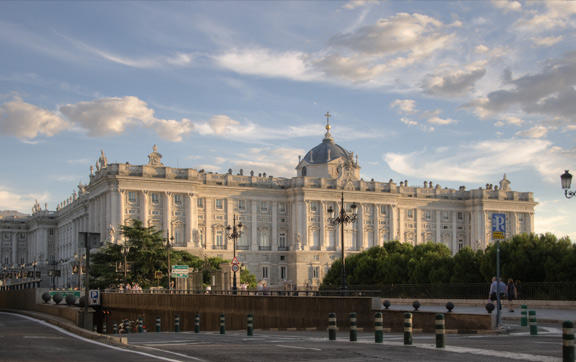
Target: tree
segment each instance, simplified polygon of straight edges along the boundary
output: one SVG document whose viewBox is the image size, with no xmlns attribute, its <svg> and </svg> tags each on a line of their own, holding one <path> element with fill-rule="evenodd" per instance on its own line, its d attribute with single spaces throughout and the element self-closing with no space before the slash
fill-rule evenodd
<svg viewBox="0 0 576 362">
<path fill-rule="evenodd" d="M 90 254 L 90 262 L 91 266 L 90 271 L 90 287 L 103 289 L 108 288 L 116 288 L 122 284 L 124 275 L 123 270 L 118 270 L 118 266 L 123 263 L 122 248 L 120 245 L 112 244 L 107 244 L 99 250 L 99 252 Z"/>
</svg>

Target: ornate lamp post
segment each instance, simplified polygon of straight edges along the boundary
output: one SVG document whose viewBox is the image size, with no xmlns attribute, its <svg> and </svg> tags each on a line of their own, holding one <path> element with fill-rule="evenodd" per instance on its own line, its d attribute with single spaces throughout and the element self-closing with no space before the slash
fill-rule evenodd
<svg viewBox="0 0 576 362">
<path fill-rule="evenodd" d="M 25 278 L 25 270 L 24 272 L 26 265 L 27 264 L 23 263 L 19 266 L 21 266 L 21 273 L 20 271 L 21 281 L 24 282 L 26 277 L 27 280 L 27 274 Z"/>
<path fill-rule="evenodd" d="M 236 216 L 234 216 L 233 226 L 228 225 L 226 228 L 228 238 L 233 241 L 233 248 L 234 258 L 232 267 L 233 273 L 233 283 L 232 290 L 234 295 L 238 294 L 237 293 L 237 278 L 236 273 L 239 268 L 238 264 L 233 263 L 236 259 L 236 246 L 238 238 L 241 236 L 242 230 L 244 226 L 241 222 L 236 225 Z"/>
<path fill-rule="evenodd" d="M 6 286 L 7 280 L 7 267 L 4 263 L 3 270 L 3 277 L 4 281 L 3 285 Z"/>
<path fill-rule="evenodd" d="M 345 265 L 344 244 L 344 225 L 346 224 L 355 222 L 357 218 L 357 207 L 356 203 L 351 204 L 351 208 L 352 214 L 347 214 L 345 209 L 344 198 L 344 194 L 342 191 L 342 196 L 341 207 L 340 211 L 339 216 L 335 217 L 335 210 L 331 207 L 327 210 L 330 215 L 329 219 L 330 225 L 335 226 L 340 225 L 341 229 L 341 254 L 342 263 L 341 274 L 341 290 L 346 290 L 347 286 Z"/>
<path fill-rule="evenodd" d="M 561 182 L 562 188 L 565 192 L 565 197 L 567 198 L 571 198 L 575 196 L 576 195 L 576 191 L 574 191 L 570 190 L 572 179 L 573 176 L 570 174 L 568 170 L 565 170 L 565 173 L 560 176 L 561 178 Z"/>
<path fill-rule="evenodd" d="M 171 269 L 170 254 L 170 250 L 174 245 L 174 236 L 170 237 L 170 232 L 168 228 L 166 235 L 165 242 L 166 240 L 167 260 L 168 266 L 167 264 L 168 271 L 167 269 L 168 275 L 167 273 L 168 279 L 168 289 L 170 289 L 171 285 Z"/>
<path fill-rule="evenodd" d="M 127 261 L 127 257 L 129 253 L 130 249 L 130 246 L 125 243 L 122 245 L 123 265 L 123 269 L 124 274 L 123 285 L 122 287 L 125 288 L 127 283 L 127 272 L 128 268 Z"/>
</svg>

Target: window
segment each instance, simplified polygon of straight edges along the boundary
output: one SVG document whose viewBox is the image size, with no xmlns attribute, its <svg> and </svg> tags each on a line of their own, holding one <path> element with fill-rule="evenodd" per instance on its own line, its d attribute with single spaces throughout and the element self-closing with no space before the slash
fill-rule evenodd
<svg viewBox="0 0 576 362">
<path fill-rule="evenodd" d="M 200 208 L 204 208 L 204 199 L 202 198 L 198 198 L 197 201 L 197 207 Z"/>
<path fill-rule="evenodd" d="M 432 211 L 430 210 L 425 210 L 425 218 L 428 220 L 432 219 Z"/>
<path fill-rule="evenodd" d="M 312 274 L 314 275 L 312 275 L 314 279 L 318 279 L 320 276 L 320 267 L 316 266 L 315 265 L 312 269 Z"/>
<path fill-rule="evenodd" d="M 174 204 L 177 205 L 182 205 L 183 201 L 182 196 L 181 194 L 175 194 L 174 197 Z"/>
<path fill-rule="evenodd" d="M 520 223 L 524 223 L 524 214 L 518 214 L 518 222 Z"/>
<path fill-rule="evenodd" d="M 381 215 L 385 217 L 386 215 L 387 217 L 387 207 L 388 209 L 387 205 L 381 205 L 380 207 L 380 211 Z"/>
<path fill-rule="evenodd" d="M 319 255 L 313 255 L 313 260 L 318 261 L 319 259 Z"/>
<path fill-rule="evenodd" d="M 279 247 L 284 248 L 287 246 L 286 243 L 286 233 L 284 232 L 280 232 L 279 234 L 278 241 Z"/>
<path fill-rule="evenodd" d="M 457 219 L 461 221 L 463 220 L 463 212 L 458 212 L 457 215 Z"/>
<path fill-rule="evenodd" d="M 136 201 L 136 192 L 132 191 L 129 191 L 128 194 L 128 202 L 133 203 L 137 202 Z"/>
<path fill-rule="evenodd" d="M 52 236 L 54 235 L 54 229 L 50 228 L 52 229 L 49 229 L 49 235 Z"/>
<path fill-rule="evenodd" d="M 316 201 L 311 201 L 310 204 L 310 211 L 313 212 L 317 212 L 318 208 L 318 202 Z"/>
<path fill-rule="evenodd" d="M 214 243 L 215 249 L 223 249 L 225 248 L 224 241 L 223 229 L 217 229 L 215 232 L 215 236 Z"/>
<path fill-rule="evenodd" d="M 278 204 L 278 212 L 282 214 L 286 213 L 286 204 L 287 203 L 281 202 L 279 203 Z"/>
<path fill-rule="evenodd" d="M 261 209 L 260 207 L 262 213 L 268 212 L 268 202 L 266 201 L 262 201 L 261 204 Z"/>
<path fill-rule="evenodd" d="M 245 200 L 238 200 L 238 210 L 241 211 L 245 211 L 246 209 L 246 204 Z"/>
<path fill-rule="evenodd" d="M 269 276 L 269 266 L 263 266 L 262 269 L 262 279 L 267 279 Z"/>
<path fill-rule="evenodd" d="M 285 261 L 286 259 L 285 255 L 280 255 L 280 261 Z"/>
<path fill-rule="evenodd" d="M 222 210 L 223 208 L 223 199 L 216 199 L 215 202 L 215 208 L 218 210 Z"/>
<path fill-rule="evenodd" d="M 268 229 L 264 229 L 260 231 L 260 242 L 259 249 L 262 250 L 270 250 L 270 242 L 269 231 Z"/>
<path fill-rule="evenodd" d="M 151 196 L 151 200 L 152 204 L 159 204 L 160 200 L 160 196 L 159 193 L 152 193 Z"/>
<path fill-rule="evenodd" d="M 410 218 L 414 218 L 414 213 L 413 209 L 408 209 L 407 212 L 407 217 Z"/>
<path fill-rule="evenodd" d="M 280 279 L 283 280 L 287 280 L 287 267 L 285 266 L 281 266 L 280 269 Z"/>
<path fill-rule="evenodd" d="M 26 234 L 24 233 L 19 233 L 19 238 L 22 240 L 26 239 Z"/>
<path fill-rule="evenodd" d="M 448 221 L 449 219 L 449 212 L 447 211 L 443 211 L 442 216 L 443 214 L 443 220 Z"/>
</svg>

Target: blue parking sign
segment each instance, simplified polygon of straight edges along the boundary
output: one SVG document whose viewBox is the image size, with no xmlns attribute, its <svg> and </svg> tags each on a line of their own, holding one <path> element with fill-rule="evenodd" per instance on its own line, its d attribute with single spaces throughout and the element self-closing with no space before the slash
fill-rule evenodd
<svg viewBox="0 0 576 362">
<path fill-rule="evenodd" d="M 504 214 L 493 213 L 492 216 L 492 236 L 493 240 L 505 240 L 506 238 L 506 215 Z"/>
</svg>

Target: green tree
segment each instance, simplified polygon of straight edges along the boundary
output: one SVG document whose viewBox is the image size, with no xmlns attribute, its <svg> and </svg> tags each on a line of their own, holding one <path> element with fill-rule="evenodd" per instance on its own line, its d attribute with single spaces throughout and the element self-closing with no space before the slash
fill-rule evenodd
<svg viewBox="0 0 576 362">
<path fill-rule="evenodd" d="M 98 288 L 102 289 L 109 288 L 116 288 L 122 285 L 124 276 L 123 272 L 123 268 L 118 268 L 123 263 L 122 248 L 120 245 L 112 244 L 107 244 L 99 250 L 99 252 L 90 254 L 90 288 Z"/>
<path fill-rule="evenodd" d="M 256 276 L 249 271 L 248 268 L 241 268 L 240 273 L 240 284 L 247 284 L 249 289 L 250 288 L 256 288 L 257 286 L 257 281 Z"/>
</svg>

